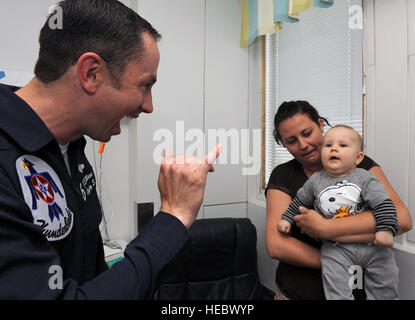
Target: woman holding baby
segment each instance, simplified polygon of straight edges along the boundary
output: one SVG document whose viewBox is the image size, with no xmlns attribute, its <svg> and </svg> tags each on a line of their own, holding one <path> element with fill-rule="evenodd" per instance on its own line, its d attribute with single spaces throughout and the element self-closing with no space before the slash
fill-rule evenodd
<svg viewBox="0 0 415 320">
<path fill-rule="evenodd" d="M 266 239 L 268 252 L 271 258 L 279 260 L 276 275 L 277 294 L 275 299 L 325 299 L 321 270 L 320 240 L 327 240 L 343 243 L 366 243 L 375 241 L 376 220 L 372 212 L 368 210 L 359 214 L 340 219 L 327 219 L 312 209 L 301 209 L 302 214 L 296 215 L 289 234 L 278 231 L 277 226 L 297 192 L 314 173 L 319 172 L 323 169 L 321 154 L 323 139 L 324 126 L 329 124 L 327 120 L 319 115 L 315 108 L 305 101 L 292 101 L 284 103 L 280 106 L 274 119 L 274 135 L 276 142 L 284 146 L 293 155 L 293 159 L 276 167 L 271 174 L 266 191 L 267 207 L 266 230 Z M 398 235 L 408 231 L 412 228 L 411 217 L 407 208 L 389 182 L 379 165 L 365 154 L 356 167 L 372 172 L 383 186 L 395 206 L 398 225 Z M 365 296 L 364 290 L 354 290 L 354 297 L 358 299 Z"/>
</svg>

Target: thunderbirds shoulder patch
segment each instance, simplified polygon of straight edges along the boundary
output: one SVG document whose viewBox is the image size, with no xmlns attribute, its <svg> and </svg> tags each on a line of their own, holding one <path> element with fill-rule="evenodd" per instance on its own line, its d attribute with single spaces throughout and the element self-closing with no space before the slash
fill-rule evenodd
<svg viewBox="0 0 415 320">
<path fill-rule="evenodd" d="M 50 241 L 57 241 L 63 239 L 71 232 L 74 216 L 67 206 L 67 204 L 64 190 L 59 178 L 53 169 L 44 160 L 32 155 L 26 155 L 19 157 L 16 161 L 16 167 L 25 200 L 31 211 L 34 223 L 40 226 L 45 237 Z"/>
</svg>

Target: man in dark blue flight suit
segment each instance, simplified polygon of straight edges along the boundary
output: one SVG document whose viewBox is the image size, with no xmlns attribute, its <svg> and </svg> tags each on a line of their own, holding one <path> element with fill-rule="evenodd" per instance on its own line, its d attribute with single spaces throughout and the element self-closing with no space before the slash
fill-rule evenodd
<svg viewBox="0 0 415 320">
<path fill-rule="evenodd" d="M 112 135 L 120 133 L 120 121 L 124 116 L 137 117 L 142 112 L 153 112 L 151 89 L 156 80 L 159 54 L 156 42 L 160 36 L 150 24 L 116 0 L 67 0 L 60 3 L 64 24 L 63 29 L 50 29 L 47 21 L 41 31 L 39 58 L 35 68 L 35 78 L 21 89 L 0 84 L 0 299 L 149 299 L 154 291 L 158 274 L 183 246 L 188 238 L 188 230 L 195 218 L 202 202 L 207 173 L 214 170 L 211 164 L 218 156 L 219 148 L 214 149 L 203 160 L 182 156 L 175 157 L 167 150 L 158 181 L 162 205 L 160 211 L 137 237 L 126 247 L 124 259 L 108 270 L 105 263 L 99 225 L 102 217 L 95 187 L 95 177 L 84 153 L 85 135 L 100 141 L 109 141 Z M 67 145 L 67 160 L 60 150 Z M 62 282 L 57 281 L 61 272 Z"/>
</svg>

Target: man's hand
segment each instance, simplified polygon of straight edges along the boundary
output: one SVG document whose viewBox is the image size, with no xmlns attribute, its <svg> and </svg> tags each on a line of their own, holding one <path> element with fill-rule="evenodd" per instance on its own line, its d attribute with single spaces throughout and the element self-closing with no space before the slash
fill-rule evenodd
<svg viewBox="0 0 415 320">
<path fill-rule="evenodd" d="M 161 165 L 158 182 L 158 186 L 161 197 L 161 211 L 166 212 L 175 216 L 189 229 L 196 218 L 203 199 L 207 176 L 208 172 L 214 172 L 214 168 L 212 164 L 217 158 L 221 150 L 221 146 L 217 145 L 206 155 L 204 159 L 200 159 L 183 155 L 173 157 L 172 152 L 166 149 L 163 161 Z"/>
<path fill-rule="evenodd" d="M 294 221 L 296 222 L 296 226 L 300 228 L 302 232 L 308 235 L 313 238 L 322 239 L 329 239 L 328 230 L 328 226 L 329 220 L 322 217 L 319 213 L 314 210 L 305 208 L 306 207 L 299 207 L 301 214 L 295 216 Z"/>
</svg>

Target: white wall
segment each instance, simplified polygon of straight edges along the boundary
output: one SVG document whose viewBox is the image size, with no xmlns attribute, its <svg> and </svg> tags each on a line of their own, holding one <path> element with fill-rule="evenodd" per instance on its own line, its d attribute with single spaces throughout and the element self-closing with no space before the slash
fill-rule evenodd
<svg viewBox="0 0 415 320">
<path fill-rule="evenodd" d="M 367 31 L 365 43 L 366 47 L 365 68 L 367 75 L 366 118 L 366 144 L 370 154 L 381 166 L 393 186 L 407 206 L 415 222 L 415 168 L 413 164 L 415 159 L 415 4 L 414 0 L 366 0 L 364 4 Z M 415 229 L 405 234 L 398 237 L 395 241 L 395 253 L 400 271 L 400 285 L 401 299 L 415 299 L 414 271 L 415 265 Z"/>
<path fill-rule="evenodd" d="M 0 71 L 5 71 L 8 82 L 18 85 L 23 85 L 29 81 L 32 77 L 35 63 L 37 58 L 39 46 L 38 41 L 39 32 L 47 17 L 49 7 L 56 2 L 52 0 L 40 0 L 35 2 L 31 0 L 9 0 L 0 2 L 0 11 L 1 15 L 0 22 L 0 44 L 1 48 L 0 53 Z M 6 81 L 4 78 L 2 82 Z"/>
<path fill-rule="evenodd" d="M 138 179 L 137 201 L 142 202 L 154 202 L 157 209 L 160 205 L 156 182 L 158 175 L 159 165 L 154 162 L 153 153 L 161 143 L 152 138 L 159 129 L 167 129 L 174 134 L 174 153 L 183 153 L 196 139 L 192 139 L 184 142 L 178 121 L 184 124 L 184 134 L 195 128 L 204 133 L 206 148 L 205 153 L 209 150 L 208 131 L 212 129 L 239 130 L 248 127 L 247 111 L 248 107 L 248 49 L 239 48 L 240 28 L 240 0 L 225 1 L 217 0 L 182 0 L 173 2 L 161 0 L 140 0 L 138 8 L 139 14 L 150 21 L 163 36 L 159 45 L 161 57 L 157 84 L 154 88 L 154 113 L 139 122 L 137 135 L 139 159 L 137 181 Z M 227 216 L 236 217 L 246 217 L 247 179 L 242 173 L 241 161 L 237 164 L 231 164 L 215 164 L 216 173 L 209 174 L 205 195 L 204 203 L 199 214 L 199 218 L 206 218 Z M 229 154 L 229 150 L 225 148 L 222 153 Z"/>
</svg>

